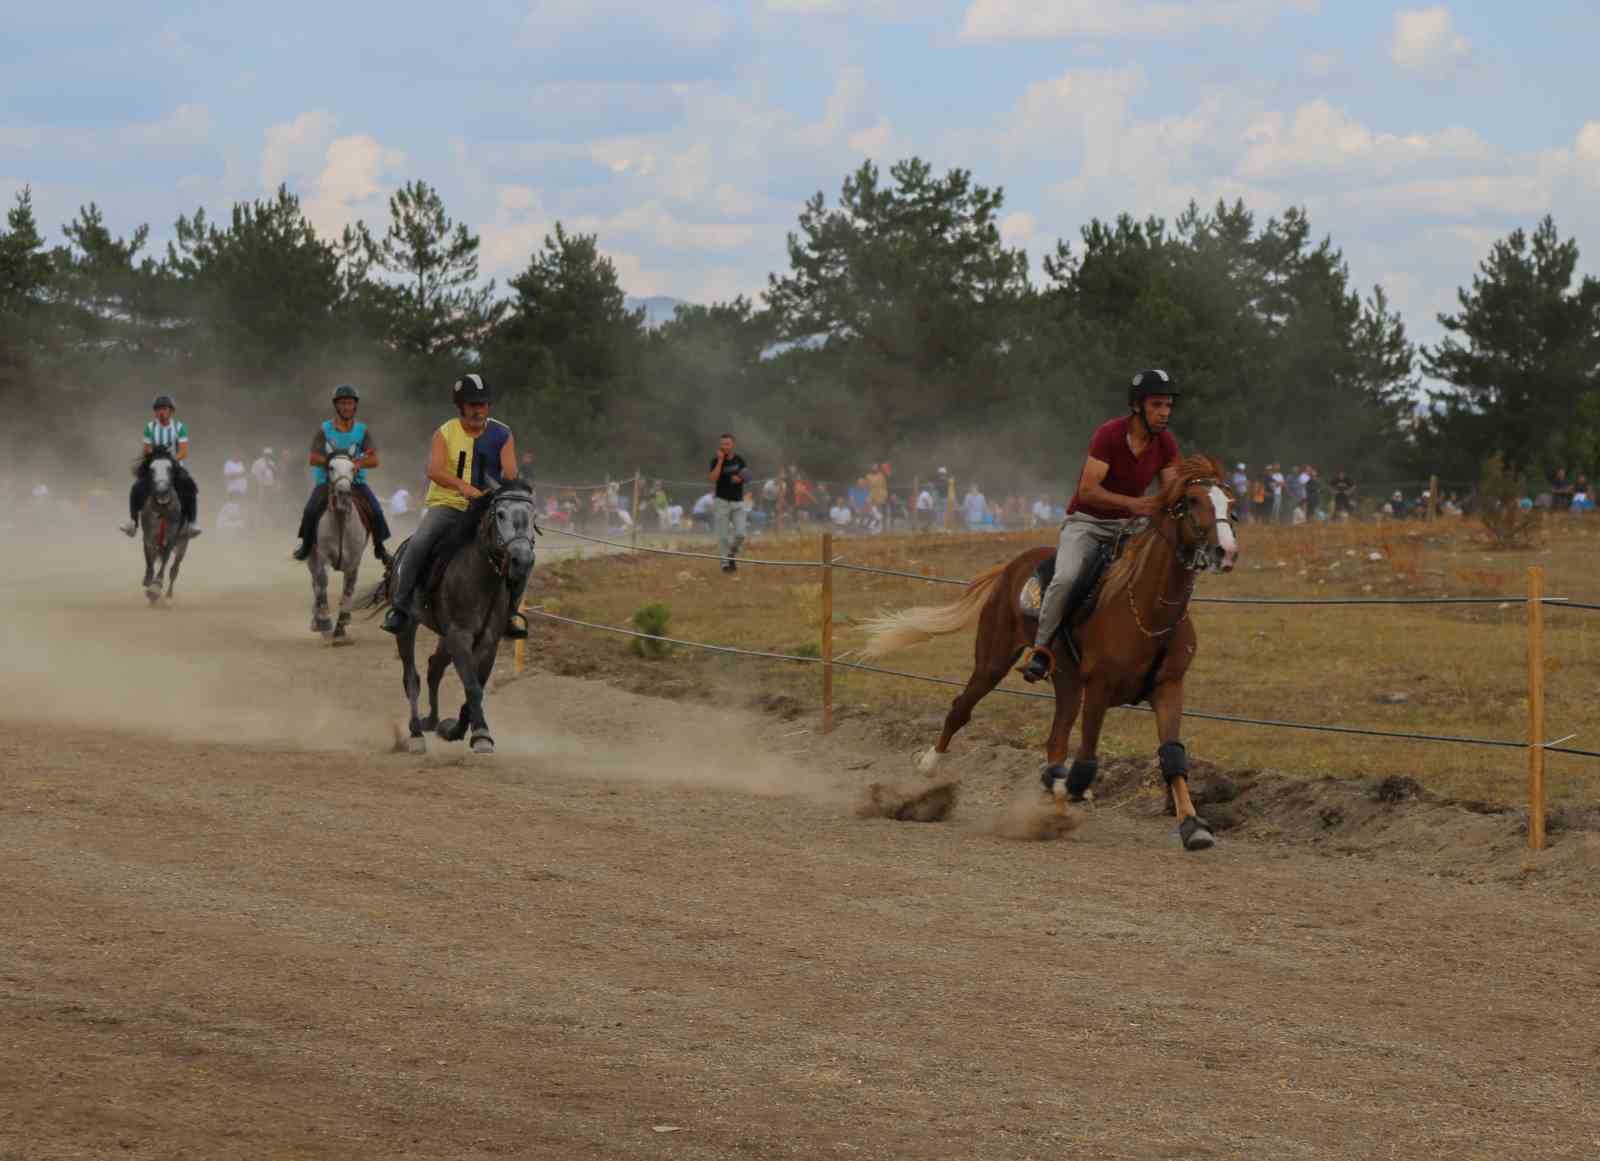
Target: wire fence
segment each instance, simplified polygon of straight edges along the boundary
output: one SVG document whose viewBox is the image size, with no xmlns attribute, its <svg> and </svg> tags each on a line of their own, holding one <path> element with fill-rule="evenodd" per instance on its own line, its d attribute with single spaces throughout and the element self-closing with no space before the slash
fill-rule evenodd
<svg viewBox="0 0 1600 1161">
<path fill-rule="evenodd" d="M 686 640 L 559 615 L 531 605 L 525 613 L 547 620 L 640 639 L 716 653 L 816 665 L 826 664 L 840 668 L 963 689 L 968 683 L 959 680 L 871 665 L 837 658 L 831 659 Z M 1530 746 L 1527 741 L 1378 730 L 1372 728 L 1252 718 L 1184 708 L 1184 716 L 1229 723 L 1402 740 L 1525 750 Z M 1547 752 L 1600 759 L 1600 752 L 1564 746 L 1555 741 L 1540 746 Z M 1054 694 L 996 687 L 993 693 L 1037 700 L 1054 701 Z M 1113 708 L 1136 712 L 1155 712 L 1148 706 L 1122 705 Z"/>
<path fill-rule="evenodd" d="M 1194 603 L 1267 606 L 1447 605 L 1515 605 L 1528 603 L 1530 598 L 1520 593 L 1496 596 L 1376 597 L 1191 597 Z M 932 583 L 965 587 L 972 582 L 968 579 L 953 578 L 848 562 L 840 556 L 826 562 L 819 560 L 781 560 L 738 556 L 738 564 L 745 565 L 814 569 L 829 567 L 840 570 L 902 578 Z M 718 553 L 663 548 L 591 535 L 551 526 L 543 531 L 629 551 L 684 558 L 724 560 L 724 556 Z M 1574 601 L 1565 597 L 1541 597 L 1539 602 L 1550 607 L 1600 611 L 1600 604 Z"/>
</svg>

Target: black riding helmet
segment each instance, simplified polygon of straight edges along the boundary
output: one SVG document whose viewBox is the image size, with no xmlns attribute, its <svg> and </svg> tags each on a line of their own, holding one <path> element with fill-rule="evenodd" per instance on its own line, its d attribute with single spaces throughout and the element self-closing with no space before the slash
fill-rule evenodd
<svg viewBox="0 0 1600 1161">
<path fill-rule="evenodd" d="M 1128 396 L 1130 410 L 1139 411 L 1145 398 L 1154 395 L 1165 395 L 1176 399 L 1180 394 L 1176 382 L 1166 371 L 1159 369 L 1151 369 L 1138 372 L 1132 378 Z"/>
<path fill-rule="evenodd" d="M 342 384 L 337 387 L 334 392 L 332 398 L 334 402 L 347 398 L 360 402 L 360 392 L 355 386 L 348 384 Z"/>
<path fill-rule="evenodd" d="M 466 403 L 492 403 L 493 398 L 491 389 L 480 374 L 470 373 L 456 380 L 452 389 L 452 400 L 458 407 Z"/>
<path fill-rule="evenodd" d="M 156 396 L 151 405 L 152 410 L 162 407 L 167 407 L 176 410 L 175 402 L 172 396 L 164 393 Z"/>
</svg>

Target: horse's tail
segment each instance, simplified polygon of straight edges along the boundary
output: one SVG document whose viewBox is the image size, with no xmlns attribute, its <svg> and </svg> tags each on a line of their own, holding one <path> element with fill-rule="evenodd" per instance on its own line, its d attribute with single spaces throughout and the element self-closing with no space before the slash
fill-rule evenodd
<svg viewBox="0 0 1600 1161">
<path fill-rule="evenodd" d="M 360 605 L 365 610 L 372 610 L 368 619 L 377 616 L 378 612 L 388 607 L 392 600 L 392 589 L 395 569 L 386 565 L 382 579 L 377 582 Z"/>
<path fill-rule="evenodd" d="M 952 634 L 971 627 L 979 618 L 996 585 L 1000 582 L 1008 566 L 1003 563 L 988 570 L 970 582 L 962 596 L 954 602 L 941 606 L 917 606 L 881 616 L 867 622 L 868 638 L 860 656 L 870 660 L 883 657 L 936 636 Z"/>
</svg>

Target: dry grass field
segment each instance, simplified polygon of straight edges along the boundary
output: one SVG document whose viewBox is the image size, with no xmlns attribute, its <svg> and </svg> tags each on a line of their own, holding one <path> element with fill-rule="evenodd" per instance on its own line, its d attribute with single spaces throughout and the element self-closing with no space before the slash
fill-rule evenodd
<svg viewBox="0 0 1600 1161">
<path fill-rule="evenodd" d="M 1198 604 L 1194 610 L 1201 648 L 1187 688 L 1188 708 L 1256 718 L 1517 740 L 1526 738 L 1526 631 L 1523 605 L 1279 607 Z M 1234 575 L 1202 577 L 1198 596 L 1274 597 L 1515 595 L 1526 592 L 1528 566 L 1544 567 L 1547 594 L 1600 603 L 1600 519 L 1551 518 L 1534 548 L 1498 551 L 1476 524 L 1459 520 L 1301 527 L 1241 526 L 1242 560 Z M 644 555 L 569 560 L 540 572 L 530 599 L 564 615 L 622 626 L 648 601 L 670 607 L 669 636 L 783 652 L 815 652 L 819 641 L 820 587 L 817 571 L 743 566 L 736 579 L 719 574 L 715 561 Z M 1230 767 L 1270 769 L 1307 777 L 1406 774 L 1449 797 L 1511 804 L 1524 799 L 1525 752 L 1267 728 L 1190 719 L 1184 731 L 1192 753 Z M 631 686 L 678 694 L 727 684 L 816 706 L 821 679 L 817 666 L 713 656 L 680 648 L 659 661 L 637 658 L 627 639 L 541 622 L 533 650 L 581 656 L 577 670 L 622 675 Z M 1600 699 L 1600 612 L 1547 608 L 1547 718 L 1551 739 L 1577 733 L 1570 745 L 1599 750 L 1595 708 Z M 846 561 L 963 578 L 1028 546 L 1054 540 L 1049 529 L 1021 534 L 840 538 L 835 549 Z M 842 652 L 860 644 L 859 623 L 882 610 L 952 600 L 959 589 L 913 580 L 835 571 L 835 649 Z M 916 722 L 932 741 L 952 689 L 839 670 L 835 698 L 842 710 Z M 1041 746 L 1049 715 L 1045 703 L 995 694 L 980 705 L 966 738 Z M 1600 760 L 1551 754 L 1548 765 L 1549 797 L 1553 805 L 1600 801 Z M 964 680 L 971 668 L 972 639 L 960 636 L 933 641 L 889 660 L 890 666 Z M 1147 713 L 1113 712 L 1101 748 L 1110 755 L 1148 753 L 1155 746 Z M 820 535 L 792 535 L 756 542 L 750 556 L 818 559 Z M 551 547 L 572 543 L 552 534 Z M 1028 688 L 1014 676 L 1006 687 Z"/>
</svg>

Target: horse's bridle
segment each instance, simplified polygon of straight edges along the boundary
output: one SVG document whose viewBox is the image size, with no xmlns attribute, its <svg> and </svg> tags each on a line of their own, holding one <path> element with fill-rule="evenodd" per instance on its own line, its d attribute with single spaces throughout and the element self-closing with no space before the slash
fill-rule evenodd
<svg viewBox="0 0 1600 1161">
<path fill-rule="evenodd" d="M 1194 520 L 1187 491 L 1195 486 L 1218 487 L 1231 499 L 1232 493 L 1225 484 L 1214 478 L 1199 478 L 1184 482 L 1185 495 L 1167 509 L 1167 513 L 1178 525 L 1187 527 L 1190 534 L 1187 538 L 1193 546 L 1190 555 L 1183 565 L 1186 571 L 1196 573 L 1208 570 L 1210 566 L 1209 544 Z M 1236 534 L 1231 516 L 1218 516 L 1212 527 L 1225 524 Z M 1175 554 L 1182 561 L 1184 555 L 1180 543 L 1169 542 Z M 1180 532 L 1179 541 L 1185 539 Z"/>
<path fill-rule="evenodd" d="M 491 522 L 498 506 L 503 502 L 527 503 L 530 508 L 530 531 L 512 536 L 503 541 L 499 540 L 497 530 L 491 533 L 490 542 L 486 547 L 486 554 L 497 574 L 504 578 L 509 564 L 509 548 L 519 540 L 529 541 L 530 549 L 535 542 L 535 537 L 543 532 L 537 524 L 535 503 L 531 494 L 525 495 L 519 492 L 502 494 L 497 489 L 484 513 L 483 520 Z"/>
</svg>

